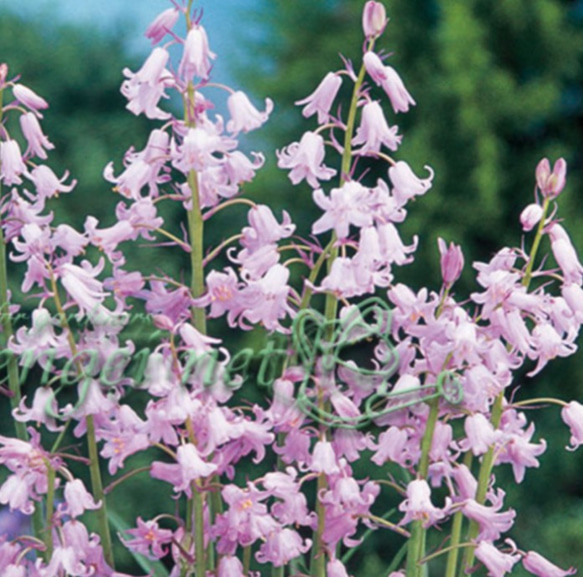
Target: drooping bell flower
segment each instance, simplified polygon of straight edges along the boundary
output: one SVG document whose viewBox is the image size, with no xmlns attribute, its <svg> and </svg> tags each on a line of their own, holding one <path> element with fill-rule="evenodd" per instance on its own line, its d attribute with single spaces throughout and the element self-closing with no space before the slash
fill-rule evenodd
<svg viewBox="0 0 583 577">
<path fill-rule="evenodd" d="M 583 442 L 583 405 L 576 401 L 572 401 L 562 409 L 561 414 L 562 419 L 570 428 L 571 433 L 570 444 L 570 449 L 573 450 L 577 449 Z"/>
<path fill-rule="evenodd" d="M 193 81 L 194 77 L 199 77 L 205 80 L 208 78 L 211 68 L 210 60 L 215 58 L 215 54 L 211 51 L 209 47 L 207 34 L 203 27 L 196 25 L 188 32 L 184 45 L 184 51 L 179 66 L 178 72 L 185 82 Z"/>
<path fill-rule="evenodd" d="M 313 93 L 307 97 L 294 103 L 297 105 L 305 105 L 302 111 L 303 116 L 307 118 L 316 113 L 318 114 L 318 124 L 324 124 L 328 120 L 331 107 L 342 83 L 342 79 L 339 75 L 330 72 L 324 78 Z"/>
<path fill-rule="evenodd" d="M 542 207 L 538 204 L 532 203 L 525 207 L 520 216 L 520 220 L 523 230 L 527 232 L 533 229 L 535 225 L 537 225 L 542 217 L 543 213 Z"/>
<path fill-rule="evenodd" d="M 546 559 L 539 554 L 533 551 L 529 551 L 522 560 L 522 564 L 525 569 L 534 575 L 541 577 L 563 577 L 574 574 L 578 571 L 572 567 L 567 570 L 563 570 Z"/>
<path fill-rule="evenodd" d="M 256 129 L 266 122 L 273 109 L 274 104 L 272 100 L 268 98 L 265 101 L 266 108 L 264 112 L 261 112 L 254 107 L 245 93 L 241 91 L 237 91 L 229 96 L 227 103 L 229 111 L 231 115 L 231 119 L 227 124 L 227 130 L 235 134 L 241 131 L 248 132 Z"/>
</svg>

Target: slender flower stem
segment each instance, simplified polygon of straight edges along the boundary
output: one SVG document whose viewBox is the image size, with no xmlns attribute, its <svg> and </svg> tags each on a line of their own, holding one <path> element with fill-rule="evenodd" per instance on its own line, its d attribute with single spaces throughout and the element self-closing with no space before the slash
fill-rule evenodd
<svg viewBox="0 0 583 577">
<path fill-rule="evenodd" d="M 322 266 L 329 255 L 336 240 L 335 235 L 333 235 L 332 239 L 319 256 L 308 278 L 308 283 L 314 284 Z M 314 290 L 310 286 L 306 286 L 304 291 L 299 309 L 302 310 L 307 308 Z"/>
<path fill-rule="evenodd" d="M 464 517 L 462 511 L 457 511 L 454 515 L 453 519 L 450 542 L 452 544 L 447 548 L 449 552 L 447 560 L 446 571 L 444 577 L 455 577 L 456 573 L 459 555 L 459 545 L 460 543 Z"/>
<path fill-rule="evenodd" d="M 6 252 L 6 241 L 4 235 L 3 224 L 0 220 L 0 313 L 4 343 L 4 350 L 8 350 L 7 345 L 13 334 L 13 328 L 9 310 L 8 283 Z M 20 406 L 21 398 L 21 386 L 18 366 L 15 355 L 9 355 L 7 363 L 8 384 L 11 395 L 10 400 L 12 411 Z M 43 514 L 40 506 L 36 506 L 32 515 L 32 526 L 35 537 L 40 540 L 43 529 Z M 25 423 L 13 419 L 16 436 L 22 441 L 28 442 L 29 438 Z M 4 90 L 0 90 L 0 125 L 4 111 L 3 106 Z M 45 552 L 45 560 L 49 560 L 47 552 Z"/>
<path fill-rule="evenodd" d="M 461 541 L 461 537 L 464 518 L 462 510 L 458 510 L 454 515 L 450 540 L 449 552 L 447 560 L 446 571 L 444 577 L 455 577 L 457 572 L 457 568 L 460 548 L 458 547 Z M 471 469 L 473 456 L 471 452 L 467 452 L 464 457 L 464 465 Z"/>
<path fill-rule="evenodd" d="M 187 181 L 191 194 L 191 207 L 187 214 L 190 246 L 191 274 L 191 293 L 193 298 L 201 297 L 205 290 L 204 275 L 204 219 L 201 211 L 198 180 L 198 173 L 194 170 L 190 170 L 187 176 Z M 197 486 L 192 488 L 192 497 L 188 499 L 187 510 L 189 514 L 187 520 L 187 528 L 194 532 L 196 573 L 197 577 L 205 577 L 207 565 L 204 544 L 204 495 Z M 186 127 L 191 128 L 196 127 L 195 108 L 195 89 L 193 83 L 189 82 L 187 86 L 184 101 L 184 119 Z M 201 334 L 206 334 L 206 316 L 204 308 L 193 307 L 191 313 L 193 325 Z M 191 13 L 193 0 L 188 0 L 186 15 L 186 25 L 187 31 L 191 29 Z M 195 527 L 190 527 L 193 519 Z M 191 442 L 196 440 L 191 438 Z"/>
<path fill-rule="evenodd" d="M 315 577 L 325 577 L 326 571 L 326 556 L 323 541 L 323 535 L 325 528 L 325 510 L 319 498 L 320 493 L 328 487 L 326 477 L 323 473 L 318 476 L 316 500 L 316 513 L 318 517 L 318 524 L 314 536 L 311 561 L 311 574 Z M 352 155 L 352 143 L 359 97 L 366 70 L 363 62 L 353 90 L 344 140 L 344 148 L 341 163 L 340 185 L 344 184 L 349 178 Z M 328 254 L 327 269 L 329 273 L 338 254 L 338 247 L 334 246 L 336 241 L 336 236 L 333 232 L 330 242 L 318 260 L 310 276 L 310 280 L 314 282 L 318 272 Z M 325 317 L 327 324 L 325 339 L 330 340 L 333 335 L 333 320 L 337 317 L 338 299 L 334 294 L 327 293 L 325 303 Z M 300 308 L 309 303 L 311 292 L 305 291 Z M 326 410 L 326 402 L 321 394 L 319 397 L 319 409 Z M 324 428 L 321 434 L 323 441 L 327 436 L 327 432 Z M 374 41 L 370 41 L 369 50 L 373 47 Z"/>
<path fill-rule="evenodd" d="M 61 444 L 64 438 L 68 428 L 71 421 L 69 419 L 64 425 L 53 445 L 50 452 L 54 453 L 57 451 Z"/>
<path fill-rule="evenodd" d="M 455 577 L 457 570 L 459 555 L 459 545 L 461 541 L 462 530 L 464 518 L 462 510 L 455 512 L 454 515 L 450 540 L 449 554 L 448 554 L 445 577 Z M 473 456 L 469 450 L 464 457 L 464 463 L 470 470 L 471 467 Z"/>
<path fill-rule="evenodd" d="M 405 537 L 410 537 L 410 533 L 405 529 L 395 524 L 390 522 L 383 518 L 373 515 L 360 515 L 361 518 L 365 518 L 370 520 L 379 525 L 389 529 Z"/>
<path fill-rule="evenodd" d="M 528 262 L 522 282 L 523 286 L 528 290 L 532 277 L 532 273 L 537 254 L 543 234 L 546 218 L 550 205 L 550 200 L 545 198 L 542 205 L 543 213 L 539 222 L 533 243 L 530 253 Z M 494 447 L 491 447 L 483 457 L 480 467 L 478 481 L 478 486 L 475 499 L 479 504 L 484 504 L 494 464 L 495 455 L 494 452 Z M 503 411 L 504 395 L 503 390 L 496 399 L 492 408 L 490 420 L 495 430 L 499 427 Z M 461 569 L 461 575 L 472 567 L 475 557 L 474 548 L 465 551 Z M 479 535 L 479 524 L 475 521 L 471 521 L 468 528 L 467 540 L 471 542 Z"/>
<path fill-rule="evenodd" d="M 246 576 L 249 573 L 251 560 L 252 547 L 249 545 L 244 548 L 243 553 L 243 572 Z"/>
<path fill-rule="evenodd" d="M 495 458 L 494 447 L 491 447 L 482 458 L 478 480 L 478 486 L 475 499 L 477 503 L 484 504 L 490 480 Z M 498 395 L 493 406 L 490 420 L 495 430 L 499 427 L 503 411 L 504 392 Z M 464 554 L 461 571 L 465 575 L 464 568 L 468 569 L 473 565 L 475 556 L 474 549 L 467 549 Z M 467 541 L 473 541 L 478 535 L 480 527 L 476 521 L 470 521 L 467 537 Z"/>
<path fill-rule="evenodd" d="M 352 156 L 352 140 L 354 131 L 358 101 L 360 96 L 360 90 L 362 86 L 366 72 L 366 69 L 363 61 L 353 91 L 348 117 L 344 141 L 344 148 L 341 166 L 341 184 L 345 182 L 348 178 Z M 374 48 L 374 38 L 369 43 L 367 50 L 370 51 Z"/>
<path fill-rule="evenodd" d="M 221 242 L 216 248 L 209 252 L 203 261 L 203 267 L 207 265 L 211 261 L 229 244 L 239 239 L 244 235 L 240 234 L 236 234 Z"/>
<path fill-rule="evenodd" d="M 4 338 L 4 347 L 7 348 L 8 342 L 13 334 L 12 324 L 9 311 L 8 288 L 6 253 L 4 234 L 3 227 L 0 225 L 0 313 L 2 321 L 2 330 Z M 10 401 L 12 410 L 18 409 L 21 401 L 21 395 L 19 374 L 16 356 L 11 353 L 8 357 L 7 368 L 9 389 L 11 394 Z M 28 439 L 25 423 L 13 419 L 17 437 L 21 440 L 27 441 Z"/>
<path fill-rule="evenodd" d="M 203 253 L 204 223 L 200 209 L 197 171 L 191 170 L 188 175 L 188 182 L 192 195 L 192 208 L 188 213 L 189 234 L 191 250 L 191 266 L 192 276 L 191 291 L 194 298 L 201 297 L 205 290 L 204 280 Z M 197 307 L 193 307 L 192 312 L 192 316 L 193 324 L 197 330 L 203 334 L 206 334 L 206 318 L 204 308 Z"/>
<path fill-rule="evenodd" d="M 246 198 L 235 198 L 223 202 L 217 205 L 206 212 L 203 216 L 203 220 L 208 220 L 212 216 L 216 214 L 226 208 L 238 204 L 242 204 L 250 206 L 253 208 L 257 208 L 257 204 L 251 200 Z"/>
<path fill-rule="evenodd" d="M 523 407 L 532 405 L 549 404 L 554 404 L 559 406 L 564 407 L 568 406 L 568 403 L 562 400 L 554 398 L 546 397 L 540 397 L 542 398 L 529 399 L 522 401 L 512 403 L 512 407 Z"/>
<path fill-rule="evenodd" d="M 543 204 L 543 213 L 538 225 L 536 233 L 531 250 L 525 274 L 522 280 L 523 286 L 528 287 L 532 278 L 532 273 L 539 246 L 542 239 L 544 226 L 545 226 L 546 217 L 550 204 L 549 198 L 545 198 Z"/>
<path fill-rule="evenodd" d="M 198 577 L 206 577 L 206 564 L 204 542 L 204 495 L 198 489 L 197 485 L 193 490 L 194 516 L 195 557 L 196 575 Z"/>
<path fill-rule="evenodd" d="M 114 561 L 112 543 L 108 520 L 105 496 L 100 467 L 94 421 L 93 415 L 86 415 L 87 443 L 90 462 L 90 475 L 94 499 L 101 502 L 101 507 L 95 511 L 97 518 L 105 562 L 114 569 Z M 48 264 L 52 293 L 62 329 L 66 332 L 70 349 L 74 358 L 78 357 L 78 350 L 61 301 L 56 280 L 52 267 Z M 79 359 L 77 367 L 79 373 L 85 380 L 84 370 Z"/>
<path fill-rule="evenodd" d="M 108 494 L 115 488 L 127 480 L 138 474 L 150 471 L 151 466 L 146 466 L 134 469 L 120 477 L 106 487 L 104 489 L 104 493 Z"/>
<path fill-rule="evenodd" d="M 190 250 L 190 245 L 181 240 L 177 237 L 171 233 L 161 228 L 147 227 L 143 228 L 148 228 L 157 232 L 162 235 L 167 237 L 178 245 L 186 249 L 186 250 Z"/>
<path fill-rule="evenodd" d="M 46 526 L 43 540 L 46 546 L 46 550 L 45 555 L 47 560 L 52 558 L 53 550 L 52 519 L 54 512 L 55 480 L 57 474 L 49 462 L 47 465 L 47 483 L 48 489 L 46 507 Z"/>
<path fill-rule="evenodd" d="M 449 546 L 439 550 L 427 556 L 420 560 L 421 563 L 425 563 L 438 557 L 446 553 L 450 553 L 455 550 L 458 551 L 465 548 L 473 548 L 477 547 L 475 543 L 457 543 L 459 544 Z"/>
<path fill-rule="evenodd" d="M 406 577 L 419 577 L 421 573 L 420 561 L 425 555 L 426 530 L 423 526 L 422 520 L 415 520 L 412 525 L 411 536 L 408 546 L 406 573 Z M 421 455 L 418 470 L 418 477 L 421 479 L 426 479 L 429 467 L 429 456 L 439 412 L 439 398 L 434 398 L 429 403 L 430 409 L 422 442 L 421 449 Z"/>
<path fill-rule="evenodd" d="M 108 520 L 105 496 L 103 489 L 95 432 L 95 428 L 93 415 L 88 415 L 86 418 L 88 449 L 90 461 L 90 472 L 93 494 L 96 501 L 101 501 L 102 505 L 96 512 L 98 520 L 99 532 L 105 560 L 111 568 L 114 568 L 114 561 L 111 537 Z"/>
<path fill-rule="evenodd" d="M 406 494 L 406 490 L 404 490 L 401 486 L 394 482 L 386 480 L 387 479 L 377 479 L 376 478 L 375 483 L 388 486 L 396 490 L 401 496 L 405 496 Z"/>
</svg>

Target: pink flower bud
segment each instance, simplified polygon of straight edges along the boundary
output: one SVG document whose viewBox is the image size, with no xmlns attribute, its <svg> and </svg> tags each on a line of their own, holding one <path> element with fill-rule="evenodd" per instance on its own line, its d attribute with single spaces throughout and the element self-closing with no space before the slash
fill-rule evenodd
<svg viewBox="0 0 583 577">
<path fill-rule="evenodd" d="M 572 401 L 562 409 L 561 416 L 564 422 L 570 427 L 571 435 L 572 435 L 570 440 L 571 446 L 569 447 L 573 450 L 577 449 L 583 442 L 583 405 L 576 401 Z"/>
<path fill-rule="evenodd" d="M 144 35 L 151 40 L 153 45 L 160 42 L 169 31 L 173 28 L 177 21 L 179 16 L 179 11 L 175 8 L 169 8 L 158 15 L 148 27 Z"/>
<path fill-rule="evenodd" d="M 449 249 L 444 240 L 438 237 L 438 244 L 441 257 L 440 261 L 442 277 L 445 285 L 449 287 L 459 278 L 464 265 L 464 261 L 463 254 L 460 247 L 451 243 L 450 244 Z"/>
<path fill-rule="evenodd" d="M 523 567 L 532 574 L 541 577 L 564 577 L 568 575 L 572 575 L 577 572 L 573 567 L 565 571 L 556 566 L 534 551 L 528 551 L 522 561 Z"/>
<path fill-rule="evenodd" d="M 48 108 L 48 103 L 43 98 L 39 96 L 33 91 L 27 87 L 20 84 L 13 85 L 13 94 L 16 99 L 25 106 L 38 114 L 38 110 Z"/>
<path fill-rule="evenodd" d="M 364 8 L 362 21 L 363 29 L 366 38 L 376 37 L 382 34 L 386 26 L 387 22 L 385 7 L 381 3 L 370 0 L 366 3 Z"/>
<path fill-rule="evenodd" d="M 520 221 L 522 225 L 524 231 L 529 231 L 533 229 L 536 224 L 538 224 L 543 214 L 543 210 L 541 206 L 533 203 L 527 206 L 522 212 L 520 216 Z"/>
<path fill-rule="evenodd" d="M 555 163 L 551 173 L 549 160 L 545 158 L 538 163 L 536 170 L 536 177 L 537 185 L 544 197 L 553 198 L 559 195 L 566 183 L 566 174 L 567 166 L 566 161 L 562 158 L 558 159 Z"/>
<path fill-rule="evenodd" d="M 1 65 L 0 63 L 0 88 L 3 88 L 6 82 L 6 80 L 8 73 L 8 66 L 6 63 L 2 63 Z"/>
</svg>

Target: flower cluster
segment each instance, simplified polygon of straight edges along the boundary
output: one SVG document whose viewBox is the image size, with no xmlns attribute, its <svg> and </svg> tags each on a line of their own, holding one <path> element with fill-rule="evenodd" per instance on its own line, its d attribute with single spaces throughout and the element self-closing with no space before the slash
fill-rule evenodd
<svg viewBox="0 0 583 577">
<path fill-rule="evenodd" d="M 172 577 L 248 577 L 267 565 L 278 575 L 349 576 L 344 552 L 357 546 L 366 530 L 386 529 L 394 540 L 408 540 L 406 562 L 392 577 L 419 577 L 433 557 L 447 554 L 448 576 L 484 567 L 490 577 L 503 577 L 519 562 L 531 575 L 558 577 L 571 574 L 532 551 L 524 551 L 507 536 L 516 518 L 493 474 L 494 466 L 509 465 L 518 484 L 547 448 L 523 408 L 539 400 L 513 402 L 508 394 L 519 369 L 537 375 L 552 359 L 573 354 L 583 317 L 583 266 L 557 214 L 557 200 L 566 183 L 566 162 L 542 160 L 536 169 L 536 199 L 519 216 L 526 237 L 519 248 L 504 247 L 486 263 L 474 263 L 479 289 L 466 301 L 457 301 L 453 289 L 465 266 L 461 247 L 439 238 L 442 286 L 413 289 L 397 280 L 399 267 L 413 262 L 419 238 L 403 239 L 399 229 L 413 201 L 432 188 L 433 169 L 420 179 L 406 161 L 395 159 L 403 138 L 386 109 L 405 114 L 415 103 L 397 72 L 374 46 L 388 23 L 383 5 L 373 0 L 364 5 L 362 61 L 328 73 L 310 95 L 297 102 L 306 118 L 316 117 L 317 127 L 276 153 L 278 166 L 287 171 L 292 185 L 308 184 L 319 213 L 308 238 L 297 237 L 291 216 L 244 198 L 242 188 L 264 164 L 264 155 L 239 151 L 239 137 L 267 123 L 274 103 L 268 98 L 258 110 L 245 93 L 225 87 L 229 119 L 220 117 L 208 95 L 215 57 L 200 18 L 189 0 L 163 11 L 145 31 L 154 47 L 139 71 L 123 70 L 127 110 L 157 123 L 142 149 L 129 148 L 119 169 L 111 161 L 103 175 L 119 195 L 114 226 L 106 227 L 89 215 L 81 232 L 65 224 L 54 226 L 47 200 L 76 187 L 42 163 L 53 146 L 39 125 L 48 103 L 0 67 L 1 117 L 17 116 L 27 150 L 0 124 L 2 272 L 8 259 L 23 266 L 22 294 L 36 305 L 29 322 L 13 330 L 10 316 L 20 309 L 0 274 L 0 304 L 9 356 L 9 387 L 17 438 L 0 437 L 0 463 L 9 472 L 0 488 L 0 504 L 31 517 L 34 536 L 0 540 L 0 573 L 11 577 L 122 576 L 116 569 L 100 463 L 106 464 L 112 487 L 137 482 L 127 461 L 135 454 L 147 453 L 147 471 L 179 505 L 145 521 L 140 511 L 117 541 L 149 567 L 154 563 Z M 253 385 L 231 375 L 226 365 L 247 351 L 231 352 L 219 336 L 209 334 L 206 319 L 224 317 L 232 330 L 260 328 L 285 340 L 288 346 L 265 404 L 243 402 L 235 390 Z M 125 248 L 136 240 L 160 241 L 189 258 L 191 282 L 132 269 Z M 143 307 L 157 329 L 155 350 L 145 356 L 140 387 L 147 402 L 133 403 L 136 380 L 125 371 L 138 346 L 126 335 L 133 307 Z M 205 228 L 217 213 L 236 205 L 247 206 L 247 224 L 217 247 L 205 245 Z M 556 400 L 571 432 L 570 450 L 583 444 L 583 405 Z M 373 341 L 368 367 L 340 357 L 335 348 Z M 21 399 L 20 382 L 36 364 L 51 378 Z M 87 457 L 68 453 L 61 446 L 67 429 L 87 442 Z M 158 211 L 161 203 L 174 203 L 184 219 L 174 230 Z M 427 532 L 436 527 L 450 535 L 431 556 L 426 550 Z M 81 460 L 91 471 L 91 492 L 71 471 L 70 461 Z M 386 167 L 372 183 L 365 167 L 373 158 Z M 180 116 L 163 104 L 173 92 L 185 106 Z M 391 517 L 380 509 L 388 494 L 400 501 Z M 61 396 L 52 383 L 76 387 L 78 397 Z M 349 107 L 340 106 L 341 85 L 353 87 Z M 554 264 L 538 253 L 544 238 L 549 241 Z M 401 470 L 405 481 L 386 476 L 387 463 Z M 249 460 L 256 466 L 243 482 L 237 473 Z M 83 519 L 85 511 L 93 511 L 95 532 L 90 532 Z M 373 296 L 384 305 L 366 309 L 361 298 Z M 222 252 L 231 265 L 221 269 L 214 263 Z M 175 31 L 179 18 L 187 24 L 184 38 Z M 366 478 L 355 472 L 368 460 Z M 311 300 L 321 294 L 322 312 Z M 171 49 L 180 53 L 172 65 Z"/>
</svg>

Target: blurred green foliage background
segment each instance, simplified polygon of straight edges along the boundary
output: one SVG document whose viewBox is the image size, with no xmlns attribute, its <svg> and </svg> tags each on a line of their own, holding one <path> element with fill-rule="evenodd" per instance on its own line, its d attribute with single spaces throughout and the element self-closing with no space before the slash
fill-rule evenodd
<svg viewBox="0 0 583 577">
<path fill-rule="evenodd" d="M 406 115 L 395 116 L 385 100 L 384 108 L 391 125 L 397 123 L 405 139 L 396 156 L 409 162 L 421 177 L 426 163 L 436 171 L 433 189 L 413 205 L 401 230 L 405 241 L 419 233 L 421 241 L 416 263 L 396 273 L 397 280 L 438 290 L 440 280 L 436 238 L 440 236 L 463 246 L 467 266 L 456 290 L 460 299 L 477 289 L 471 262 L 486 260 L 503 245 L 519 246 L 522 236 L 517 216 L 533 197 L 535 166 L 541 157 L 566 157 L 569 167 L 568 184 L 560 199 L 559 213 L 578 248 L 583 251 L 582 145 L 583 141 L 583 3 L 570 0 L 384 0 L 391 20 L 380 42 L 418 104 Z M 58 221 L 81 226 L 89 213 L 98 217 L 104 227 L 112 224 L 117 197 L 101 176 L 104 165 L 113 159 L 118 173 L 124 152 L 132 145 L 141 150 L 153 125 L 128 113 L 119 90 L 124 66 L 135 70 L 142 64 L 131 58 L 118 34 L 104 35 L 44 21 L 22 21 L 8 13 L 0 14 L 0 60 L 8 63 L 10 72 L 51 102 L 42 127 L 57 147 L 49 157 L 56 174 L 68 169 L 79 182 L 76 192 L 53 203 Z M 210 37 L 212 47 L 229 65 L 241 89 L 251 92 L 257 104 L 267 95 L 277 102 L 271 122 L 257 135 L 252 135 L 246 146 L 271 151 L 298 139 L 304 130 L 315 127 L 313 119 L 306 121 L 293 103 L 310 93 L 328 71 L 342 67 L 339 52 L 359 66 L 362 42 L 360 19 L 363 0 L 260 0 L 240 29 L 239 51 L 229 54 L 221 52 L 221 37 Z M 536 413 L 537 439 L 544 438 L 550 444 L 538 470 L 528 470 L 524 483 L 517 487 L 505 466 L 498 472 L 508 490 L 506 505 L 520 512 L 511 535 L 523 550 L 535 549 L 564 566 L 583 564 L 583 459 L 580 453 L 563 452 L 569 436 L 556 408 L 548 408 Z M 267 166 L 245 191 L 255 200 L 290 212 L 300 232 L 307 234 L 317 213 L 305 183 L 293 189 L 285 173 L 276 169 L 274 152 L 268 152 Z M 534 380 L 523 376 L 516 381 L 516 398 L 553 395 L 566 400 L 583 398 L 583 355 L 556 360 Z M 357 575 L 385 575 L 387 564 L 398 548 L 387 534 L 379 532 L 363 543 L 349 565 Z M 160 483 L 146 480 L 113 492 L 114 509 L 130 524 L 135 521 L 125 515 L 139 506 L 158 512 Z M 167 272 L 178 274 L 186 262 L 180 257 L 172 261 L 171 251 L 152 254 L 146 249 L 131 248 L 128 259 L 136 269 L 165 263 Z M 209 243 L 216 243 L 233 231 L 231 215 L 215 222 L 209 234 Z M 386 178 L 386 171 L 375 168 L 368 178 Z M 225 324 L 216 323 L 215 331 L 224 331 Z M 1 431 L 8 434 L 6 418 Z"/>
</svg>

